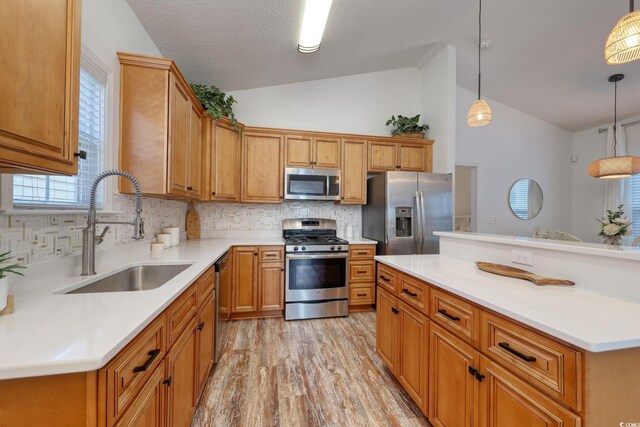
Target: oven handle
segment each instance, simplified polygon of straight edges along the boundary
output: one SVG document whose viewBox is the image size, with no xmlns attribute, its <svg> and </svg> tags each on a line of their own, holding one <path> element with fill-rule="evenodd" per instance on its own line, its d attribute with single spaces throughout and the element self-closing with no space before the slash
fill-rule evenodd
<svg viewBox="0 0 640 427">
<path fill-rule="evenodd" d="M 348 253 L 329 253 L 327 254 L 287 254 L 286 257 L 288 259 L 333 259 L 348 258 Z"/>
</svg>

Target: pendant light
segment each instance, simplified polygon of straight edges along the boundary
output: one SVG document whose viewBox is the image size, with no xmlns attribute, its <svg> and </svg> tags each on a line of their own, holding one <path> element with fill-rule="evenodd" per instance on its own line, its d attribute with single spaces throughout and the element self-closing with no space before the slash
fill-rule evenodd
<svg viewBox="0 0 640 427">
<path fill-rule="evenodd" d="M 479 0 L 479 19 L 478 54 L 478 99 L 474 101 L 469 110 L 467 117 L 467 123 L 469 127 L 477 127 L 486 125 L 491 123 L 492 114 L 489 106 L 485 100 L 481 99 L 481 64 L 482 28 L 482 0 Z"/>
<path fill-rule="evenodd" d="M 630 175 L 640 173 L 640 157 L 634 156 L 617 156 L 617 83 L 624 78 L 624 74 L 616 74 L 609 77 L 609 82 L 614 82 L 614 123 L 613 130 L 614 144 L 613 157 L 602 158 L 591 163 L 587 168 L 587 173 L 591 176 L 597 178 L 604 178 L 608 179 L 629 177 Z"/>
<path fill-rule="evenodd" d="M 607 40 L 605 47 L 605 59 L 608 64 L 622 64 L 638 60 L 640 59 L 640 11 L 634 11 L 634 0 L 630 0 L 630 13 L 621 18 L 611 32 Z"/>
</svg>

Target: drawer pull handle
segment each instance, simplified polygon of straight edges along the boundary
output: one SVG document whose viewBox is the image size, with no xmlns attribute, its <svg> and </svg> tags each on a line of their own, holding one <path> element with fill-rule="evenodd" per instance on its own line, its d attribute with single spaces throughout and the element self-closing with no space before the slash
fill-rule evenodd
<svg viewBox="0 0 640 427">
<path fill-rule="evenodd" d="M 367 295 L 366 293 L 362 294 L 363 293 L 357 293 L 357 296 L 362 297 L 368 296 Z"/>
<path fill-rule="evenodd" d="M 451 320 L 454 321 L 460 321 L 460 317 L 454 316 L 448 313 L 447 311 L 443 309 L 439 309 L 438 312 L 439 313 Z"/>
<path fill-rule="evenodd" d="M 162 384 L 167 384 L 165 385 L 171 386 L 172 382 L 172 376 L 169 376 L 168 378 L 163 381 L 162 380 Z"/>
<path fill-rule="evenodd" d="M 379 278 L 380 279 L 386 282 L 389 282 L 390 280 L 390 279 L 383 275 L 380 275 Z"/>
<path fill-rule="evenodd" d="M 399 312 L 399 310 L 398 310 L 394 307 L 391 308 L 391 309 L 394 314 L 398 314 Z"/>
<path fill-rule="evenodd" d="M 501 342 L 497 345 L 502 348 L 527 362 L 535 362 L 537 359 L 533 356 L 529 356 L 521 352 L 510 347 L 509 343 L 505 342 Z"/>
<path fill-rule="evenodd" d="M 161 352 L 160 349 L 156 349 L 148 352 L 149 357 L 145 363 L 143 365 L 134 367 L 133 371 L 134 373 L 143 372 L 147 370 L 158 356 Z"/>
<path fill-rule="evenodd" d="M 197 325 L 197 329 L 201 331 L 204 328 L 205 324 L 206 323 L 202 322 L 198 324 Z"/>
<path fill-rule="evenodd" d="M 401 290 L 403 291 L 401 292 L 403 292 L 411 296 L 412 297 L 416 297 L 419 295 L 416 293 L 414 293 L 405 288 Z"/>
<path fill-rule="evenodd" d="M 368 272 L 365 270 L 358 270 L 357 273 L 360 274 L 365 274 Z"/>
<path fill-rule="evenodd" d="M 265 254 L 266 257 L 274 257 L 278 255 L 274 253 L 268 253 L 270 254 Z"/>
<path fill-rule="evenodd" d="M 365 251 L 360 251 L 355 253 L 358 255 L 366 255 L 369 253 Z"/>
</svg>

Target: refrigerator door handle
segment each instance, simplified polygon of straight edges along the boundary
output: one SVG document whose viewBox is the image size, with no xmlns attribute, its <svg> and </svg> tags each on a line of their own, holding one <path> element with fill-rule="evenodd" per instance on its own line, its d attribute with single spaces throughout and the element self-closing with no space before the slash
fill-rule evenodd
<svg viewBox="0 0 640 427">
<path fill-rule="evenodd" d="M 423 193 L 420 191 L 416 191 L 416 206 L 415 219 L 416 231 L 415 235 L 416 241 L 416 250 L 417 254 L 422 254 L 424 250 L 424 223 L 423 225 L 424 217 L 424 202 Z"/>
</svg>

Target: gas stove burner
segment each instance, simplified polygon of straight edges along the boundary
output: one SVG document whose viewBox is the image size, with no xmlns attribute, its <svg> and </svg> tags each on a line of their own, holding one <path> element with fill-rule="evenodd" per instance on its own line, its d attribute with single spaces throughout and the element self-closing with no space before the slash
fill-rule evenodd
<svg viewBox="0 0 640 427">
<path fill-rule="evenodd" d="M 283 221 L 283 236 L 286 241 L 286 253 L 319 252 L 344 252 L 348 251 L 348 241 L 341 239 L 336 236 L 336 221 L 329 219 L 288 219 Z"/>
<path fill-rule="evenodd" d="M 302 236 L 296 236 L 294 237 L 288 237 L 286 240 L 286 242 L 291 244 L 302 243 L 306 242 L 308 239 Z"/>
</svg>

